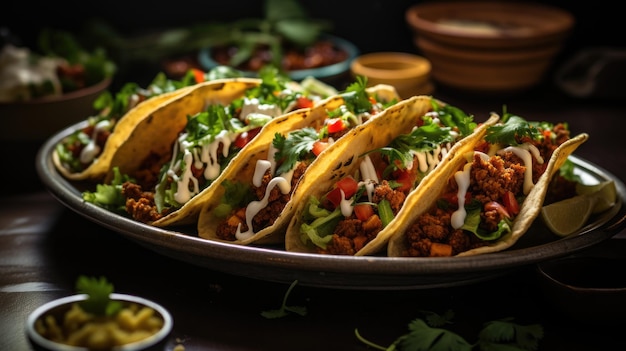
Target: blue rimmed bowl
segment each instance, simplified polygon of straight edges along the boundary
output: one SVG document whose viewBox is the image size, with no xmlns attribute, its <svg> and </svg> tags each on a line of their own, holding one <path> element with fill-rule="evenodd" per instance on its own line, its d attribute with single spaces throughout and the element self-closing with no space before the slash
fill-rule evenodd
<svg viewBox="0 0 626 351">
<path fill-rule="evenodd" d="M 343 61 L 330 65 L 310 69 L 294 70 L 287 72 L 291 79 L 298 81 L 302 80 L 310 76 L 325 81 L 331 81 L 337 78 L 345 75 L 349 75 L 351 63 L 359 54 L 358 48 L 351 42 L 342 38 L 330 35 L 325 35 L 321 38 L 329 40 L 337 47 L 347 53 L 347 58 Z M 211 48 L 204 48 L 198 52 L 198 61 L 203 70 L 209 71 L 214 68 L 221 65 L 213 59 Z M 243 71 L 244 76 L 249 77 L 257 77 L 257 71 Z"/>
</svg>

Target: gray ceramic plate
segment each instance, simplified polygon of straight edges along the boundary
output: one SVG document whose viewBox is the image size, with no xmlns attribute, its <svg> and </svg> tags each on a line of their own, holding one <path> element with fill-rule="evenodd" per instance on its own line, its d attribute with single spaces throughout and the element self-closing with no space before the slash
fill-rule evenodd
<svg viewBox="0 0 626 351">
<path fill-rule="evenodd" d="M 525 235 L 511 248 L 501 252 L 469 257 L 431 258 L 408 258 L 333 256 L 287 252 L 281 247 L 265 247 L 243 246 L 200 239 L 194 226 L 175 231 L 158 228 L 137 222 L 82 201 L 81 192 L 86 184 L 70 183 L 56 171 L 51 156 L 56 144 L 63 138 L 82 126 L 84 122 L 69 127 L 54 135 L 43 144 L 36 158 L 37 172 L 43 183 L 57 199 L 67 207 L 92 221 L 124 236 L 160 254 L 196 265 L 231 274 L 275 282 L 290 283 L 297 279 L 300 285 L 349 289 L 421 289 L 463 285 L 493 278 L 524 266 L 572 254 L 608 239 L 626 227 L 626 209 L 622 205 L 626 196 L 626 189 L 620 180 L 592 163 L 575 156 L 571 157 L 579 173 L 590 180 L 614 180 L 618 193 L 618 203 L 610 210 L 595 218 L 579 232 L 564 238 L 555 237 L 538 219 Z"/>
</svg>

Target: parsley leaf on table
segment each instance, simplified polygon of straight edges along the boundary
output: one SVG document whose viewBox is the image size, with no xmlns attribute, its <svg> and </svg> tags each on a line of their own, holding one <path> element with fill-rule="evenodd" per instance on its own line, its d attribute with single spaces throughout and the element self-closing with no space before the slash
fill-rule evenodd
<svg viewBox="0 0 626 351">
<path fill-rule="evenodd" d="M 303 306 L 287 306 L 287 299 L 293 289 L 298 282 L 296 279 L 290 286 L 287 291 L 284 297 L 280 308 L 275 310 L 269 310 L 261 312 L 261 315 L 266 318 L 271 319 L 280 318 L 289 315 L 289 312 L 298 314 L 304 317 L 307 313 L 307 309 Z"/>
<path fill-rule="evenodd" d="M 512 318 L 491 321 L 484 324 L 483 328 L 479 333 L 477 342 L 472 344 L 456 333 L 439 327 L 450 322 L 453 315 L 452 311 L 448 311 L 442 316 L 435 313 L 422 311 L 426 319 L 418 318 L 410 322 L 408 326 L 409 332 L 399 337 L 390 346 L 386 347 L 375 344 L 361 336 L 356 328 L 355 333 L 357 339 L 372 348 L 389 351 L 447 351 L 451 350 L 466 351 L 476 350 L 487 351 L 532 351 L 537 350 L 539 341 L 543 336 L 543 327 L 537 324 L 524 326 L 512 322 Z"/>
</svg>

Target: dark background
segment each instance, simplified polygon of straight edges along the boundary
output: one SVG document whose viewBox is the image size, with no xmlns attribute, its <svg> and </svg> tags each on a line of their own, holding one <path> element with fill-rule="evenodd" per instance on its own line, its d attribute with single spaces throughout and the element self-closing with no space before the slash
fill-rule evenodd
<svg viewBox="0 0 626 351">
<path fill-rule="evenodd" d="M 107 1 L 49 1 L 36 4 L 26 1 L 14 1 L 0 13 L 0 26 L 7 28 L 26 45 L 33 45 L 37 35 L 43 27 L 68 30 L 80 34 L 88 23 L 96 19 L 103 20 L 112 25 L 121 34 L 131 36 L 165 29 L 215 21 L 226 21 L 248 17 L 262 17 L 264 1 L 260 0 L 201 1 L 197 0 L 157 1 L 129 1 L 111 0 Z M 404 15 L 407 8 L 420 2 L 416 0 L 371 0 L 351 1 L 329 0 L 299 0 L 311 17 L 331 20 L 334 26 L 332 33 L 354 42 L 362 53 L 378 51 L 401 51 L 419 53 L 413 45 L 411 32 L 406 23 Z M 574 30 L 554 63 L 554 67 L 583 48 L 605 46 L 624 48 L 623 14 L 607 0 L 580 2 L 561 0 L 541 1 L 562 8 L 572 13 L 576 19 Z M 159 67 L 142 67 L 120 70 L 116 81 L 136 81 L 140 83 L 156 74 Z"/>
</svg>

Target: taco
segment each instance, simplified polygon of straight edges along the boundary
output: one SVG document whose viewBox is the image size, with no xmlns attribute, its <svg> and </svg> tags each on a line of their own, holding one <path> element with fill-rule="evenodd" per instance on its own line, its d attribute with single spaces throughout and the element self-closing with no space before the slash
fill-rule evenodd
<svg viewBox="0 0 626 351">
<path fill-rule="evenodd" d="M 417 96 L 406 101 L 402 107 L 394 106 L 351 138 L 349 152 L 335 155 L 338 159 L 332 162 L 338 165 L 331 173 L 321 174 L 306 187 L 308 198 L 300 203 L 286 232 L 285 245 L 287 251 L 342 255 L 371 255 L 381 251 L 392 233 L 384 230 L 395 218 L 404 206 L 406 197 L 422 184 L 427 184 L 429 179 L 437 177 L 438 171 L 466 145 L 471 145 L 481 138 L 486 125 L 495 124 L 496 116 L 478 127 L 472 116 L 455 107 L 428 96 Z M 389 133 L 380 133 L 385 128 Z"/>
<path fill-rule="evenodd" d="M 95 116 L 86 117 L 86 125 L 59 141 L 52 155 L 53 163 L 61 175 L 70 180 L 102 180 L 109 170 L 112 157 L 119 146 L 127 140 L 135 125 L 148 116 L 169 100 L 186 93 L 194 85 L 198 82 L 196 77 L 189 72 L 182 80 L 170 80 L 163 73 L 159 73 L 145 89 L 134 83 L 126 83 L 114 96 L 109 92 L 103 93 L 96 101 L 94 105 L 98 112 Z"/>
<path fill-rule="evenodd" d="M 185 94 L 170 100 L 136 125 L 126 142 L 119 147 L 111 162 L 113 166 L 105 179 L 105 183 L 116 188 L 112 201 L 101 195 L 105 192 L 101 186 L 95 193 L 85 192 L 83 199 L 122 213 L 138 221 L 159 226 L 180 225 L 195 222 L 200 204 L 196 205 L 203 197 L 198 195 L 205 193 L 237 154 L 246 148 L 249 142 L 254 139 L 265 123 L 290 111 L 309 107 L 322 97 L 306 95 L 298 84 L 274 70 L 268 69 L 263 72 L 261 79 L 243 78 L 213 80 L 196 86 Z M 292 121 L 285 121 L 280 126 L 288 126 Z"/>
<path fill-rule="evenodd" d="M 298 123 L 287 130 L 278 130 L 280 121 L 273 120 L 265 126 L 262 132 L 265 141 L 254 145 L 246 154 L 242 154 L 224 174 L 220 183 L 206 200 L 198 220 L 198 235 L 203 238 L 243 245 L 254 243 L 284 243 L 284 232 L 296 204 L 300 202 L 307 189 L 301 189 L 299 184 L 312 172 L 314 178 L 328 171 L 335 154 L 343 152 L 350 144 L 352 135 L 377 118 L 386 109 L 400 100 L 394 87 L 379 85 L 366 89 L 366 81 L 357 77 L 357 81 L 352 84 L 342 93 L 328 99 L 319 105 L 301 113 Z"/>
<path fill-rule="evenodd" d="M 429 182 L 428 187 L 423 187 L 407 198 L 405 206 L 411 207 L 411 211 L 405 211 L 388 229 L 394 233 L 388 243 L 387 256 L 431 257 L 436 256 L 469 256 L 505 250 L 513 245 L 529 228 L 540 212 L 549 184 L 559 169 L 576 149 L 589 138 L 585 132 L 572 137 L 565 123 L 530 122 L 520 117 L 505 112 L 500 122 L 487 128 L 485 136 L 466 152 L 452 159 L 450 163 L 438 173 L 438 180 Z"/>
</svg>

